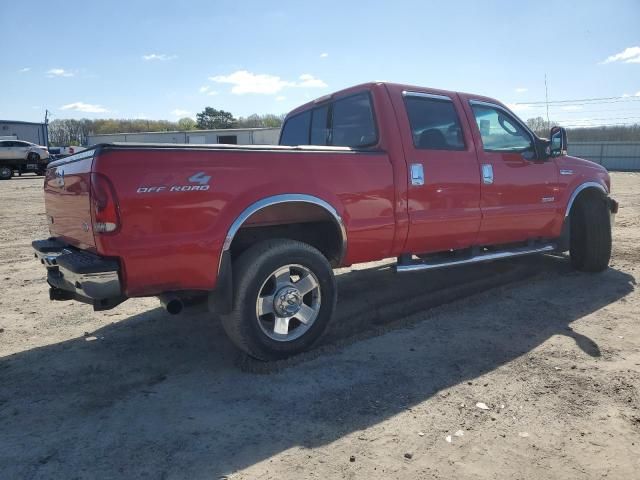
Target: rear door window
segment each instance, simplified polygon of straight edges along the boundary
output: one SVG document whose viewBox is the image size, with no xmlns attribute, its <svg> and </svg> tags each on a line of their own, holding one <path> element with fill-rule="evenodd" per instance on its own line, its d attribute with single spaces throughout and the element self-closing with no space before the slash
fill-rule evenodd
<svg viewBox="0 0 640 480">
<path fill-rule="evenodd" d="M 444 150 L 464 150 L 465 146 L 460 122 L 453 102 L 445 97 L 434 97 L 406 94 L 405 99 L 405 104 L 412 132 L 413 142 L 416 149 Z"/>
</svg>

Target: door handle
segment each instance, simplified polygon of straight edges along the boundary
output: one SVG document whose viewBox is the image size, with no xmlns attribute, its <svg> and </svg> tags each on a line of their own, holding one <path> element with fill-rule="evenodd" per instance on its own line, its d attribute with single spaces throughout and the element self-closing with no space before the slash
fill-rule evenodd
<svg viewBox="0 0 640 480">
<path fill-rule="evenodd" d="M 410 165 L 411 184 L 415 186 L 420 186 L 424 185 L 424 174 L 423 165 L 420 163 L 414 163 Z"/>
<path fill-rule="evenodd" d="M 494 178 L 493 169 L 491 164 L 482 164 L 482 179 L 484 184 L 493 184 Z"/>
</svg>

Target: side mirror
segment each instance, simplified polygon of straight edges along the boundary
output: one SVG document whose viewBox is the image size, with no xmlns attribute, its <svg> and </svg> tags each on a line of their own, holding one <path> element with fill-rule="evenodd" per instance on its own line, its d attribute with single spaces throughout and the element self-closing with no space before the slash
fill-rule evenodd
<svg viewBox="0 0 640 480">
<path fill-rule="evenodd" d="M 552 157 L 556 157 L 564 155 L 567 153 L 567 136 L 566 129 L 558 126 L 551 127 L 550 134 L 549 155 Z"/>
</svg>

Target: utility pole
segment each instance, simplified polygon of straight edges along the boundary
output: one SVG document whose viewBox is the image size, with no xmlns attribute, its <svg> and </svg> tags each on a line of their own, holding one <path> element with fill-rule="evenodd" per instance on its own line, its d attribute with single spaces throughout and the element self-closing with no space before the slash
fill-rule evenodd
<svg viewBox="0 0 640 480">
<path fill-rule="evenodd" d="M 48 124 L 49 118 L 48 120 L 49 113 L 48 109 L 45 109 L 44 129 L 45 131 L 45 145 L 48 149 L 49 145 L 49 141 Z"/>
<path fill-rule="evenodd" d="M 546 110 L 547 124 L 547 128 L 550 128 L 549 109 L 548 96 L 547 77 L 546 72 L 544 77 L 545 89 L 545 96 Z"/>
</svg>

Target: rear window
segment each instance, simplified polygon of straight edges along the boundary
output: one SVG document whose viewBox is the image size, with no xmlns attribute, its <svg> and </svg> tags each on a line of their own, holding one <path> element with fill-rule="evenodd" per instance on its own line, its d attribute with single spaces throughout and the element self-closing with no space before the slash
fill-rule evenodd
<svg viewBox="0 0 640 480">
<path fill-rule="evenodd" d="M 311 111 L 307 111 L 288 119 L 284 125 L 280 141 L 281 145 L 293 146 L 300 145 L 305 145 L 309 144 L 309 133 L 311 117 Z"/>
<path fill-rule="evenodd" d="M 361 93 L 344 97 L 289 118 L 284 124 L 280 141 L 280 145 L 320 145 L 343 146 L 355 148 L 361 148 L 375 145 L 378 141 L 377 133 L 371 99 L 367 91 Z"/>
</svg>

